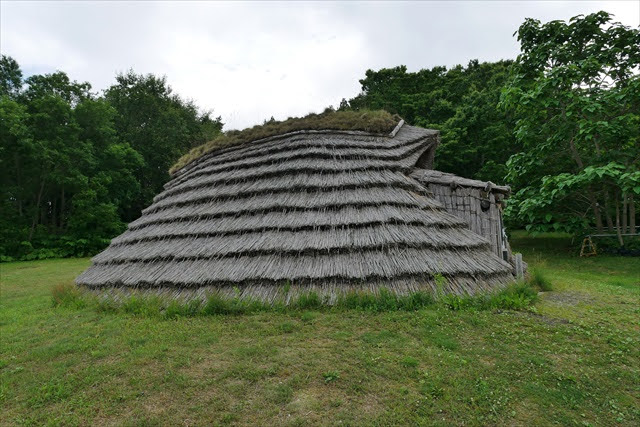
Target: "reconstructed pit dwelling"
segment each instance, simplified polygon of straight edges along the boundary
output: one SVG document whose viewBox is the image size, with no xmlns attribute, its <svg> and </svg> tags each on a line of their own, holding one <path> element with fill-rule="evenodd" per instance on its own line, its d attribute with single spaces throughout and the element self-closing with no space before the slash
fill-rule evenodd
<svg viewBox="0 0 640 427">
<path fill-rule="evenodd" d="M 292 299 L 301 293 L 314 292 L 330 304 L 338 295 L 353 291 L 377 291 L 383 287 L 400 295 L 420 291 L 468 294 L 500 288 L 514 280 L 511 254 L 502 230 L 501 203 L 510 189 L 431 170 L 439 138 L 438 131 L 410 126 L 395 119 L 387 132 L 367 130 L 367 116 L 363 112 L 364 130 L 322 130 L 322 123 L 291 131 L 248 141 L 236 138 L 234 144 L 204 147 L 183 162 L 150 207 L 101 253 L 94 257 L 92 265 L 76 279 L 77 283 L 93 290 L 145 289 L 177 296 L 202 297 L 213 291 L 225 296 L 254 298 L 267 302 Z"/>
</svg>

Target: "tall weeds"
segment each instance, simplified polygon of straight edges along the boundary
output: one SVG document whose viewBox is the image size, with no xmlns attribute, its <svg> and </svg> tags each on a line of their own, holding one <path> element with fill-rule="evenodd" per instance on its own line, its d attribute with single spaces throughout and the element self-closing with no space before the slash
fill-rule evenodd
<svg viewBox="0 0 640 427">
<path fill-rule="evenodd" d="M 98 295 L 81 291 L 77 286 L 70 284 L 62 284 L 52 288 L 52 302 L 55 307 L 82 308 L 90 306 L 101 312 L 121 312 L 137 316 L 173 319 L 184 317 L 223 315 L 241 315 L 259 312 L 294 312 L 312 310 L 356 310 L 374 312 L 397 311 L 415 311 L 430 306 L 443 306 L 452 310 L 474 309 L 479 310 L 505 309 L 516 310 L 525 309 L 537 300 L 537 291 L 532 284 L 546 283 L 537 276 L 531 283 L 518 282 L 496 293 L 462 296 L 440 293 L 436 296 L 427 292 L 417 292 L 407 295 L 397 295 L 385 288 L 380 289 L 377 294 L 369 292 L 348 292 L 330 301 L 313 292 L 300 294 L 297 298 L 292 298 L 287 305 L 282 300 L 271 303 L 235 297 L 230 299 L 217 294 L 211 294 L 204 300 L 185 300 L 166 298 L 151 294 L 135 293 L 117 298 L 109 295 Z"/>
</svg>

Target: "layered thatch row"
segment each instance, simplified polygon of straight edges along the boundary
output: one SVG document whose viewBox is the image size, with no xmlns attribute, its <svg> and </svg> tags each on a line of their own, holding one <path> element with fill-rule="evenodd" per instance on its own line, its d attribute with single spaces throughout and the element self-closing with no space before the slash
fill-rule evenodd
<svg viewBox="0 0 640 427">
<path fill-rule="evenodd" d="M 476 234 L 466 230 L 459 233 L 451 233 L 448 229 L 429 227 L 419 224 L 396 224 L 383 223 L 372 225 L 352 227 L 286 231 L 280 230 L 260 231 L 238 234 L 199 234 L 181 235 L 163 239 L 163 244 L 159 246 L 155 240 L 145 240 L 124 244 L 114 245 L 94 258 L 95 263 L 132 260 L 141 261 L 152 261 L 156 259 L 174 259 L 207 257 L 212 258 L 246 255 L 267 254 L 276 251 L 282 254 L 337 252 L 356 247 L 361 250 L 382 249 L 393 247 L 458 248 L 486 246 L 486 241 Z"/>
<path fill-rule="evenodd" d="M 282 301 L 286 304 L 296 300 L 299 296 L 314 293 L 321 296 L 323 301 L 329 304 L 335 303 L 338 297 L 353 292 L 364 292 L 376 294 L 383 288 L 404 296 L 416 292 L 428 292 L 440 294 L 475 294 L 479 292 L 493 292 L 502 284 L 513 281 L 513 275 L 509 273 L 486 276 L 468 276 L 458 275 L 450 277 L 445 281 L 435 281 L 415 276 L 397 277 L 391 282 L 385 278 L 370 278 L 366 280 L 356 281 L 335 280 L 331 279 L 300 281 L 293 285 L 289 282 L 249 281 L 243 282 L 241 286 L 234 286 L 234 282 L 227 285 L 207 285 L 195 288 L 162 286 L 141 284 L 135 287 L 120 287 L 107 286 L 96 288 L 103 296 L 117 300 L 125 298 L 134 293 L 149 292 L 159 296 L 174 299 L 188 300 L 195 299 L 206 300 L 209 295 L 216 294 L 225 298 L 258 299 L 265 302 Z"/>
<path fill-rule="evenodd" d="M 217 150 L 182 168 L 137 220 L 103 252 L 93 259 L 93 265 L 76 280 L 93 289 L 115 288 L 124 289 L 143 288 L 201 295 L 204 289 L 227 295 L 254 297 L 269 301 L 282 296 L 283 283 L 287 283 L 287 298 L 301 292 L 314 291 L 333 299 L 337 293 L 366 289 L 377 291 L 382 285 L 399 293 L 440 288 L 447 292 L 472 293 L 498 286 L 512 280 L 511 266 L 492 254 L 487 240 L 467 229 L 465 221 L 448 213 L 423 185 L 409 176 L 414 165 L 433 153 L 437 140 L 437 132 L 404 125 L 394 137 L 365 135 L 360 132 L 298 132 L 266 138 L 250 144 Z"/>
<path fill-rule="evenodd" d="M 260 126 L 256 126 L 239 131 L 232 131 L 224 133 L 217 138 L 193 149 L 185 155 L 171 168 L 171 172 L 175 173 L 187 165 L 200 159 L 205 155 L 213 151 L 217 152 L 226 147 L 235 146 L 277 135 L 303 131 L 307 132 L 320 131 L 327 129 L 349 131 L 363 131 L 370 134 L 386 135 L 390 133 L 394 134 L 400 118 L 382 110 L 374 111 L 334 111 L 328 110 L 321 114 L 310 114 L 304 117 L 288 119 L 280 122 L 272 120 Z"/>
<path fill-rule="evenodd" d="M 199 176 L 242 169 L 250 169 L 280 161 L 290 163 L 299 160 L 307 160 L 314 159 L 331 161 L 336 158 L 343 160 L 369 160 L 365 165 L 375 166 L 377 162 L 392 162 L 397 166 L 412 167 L 417 159 L 410 154 L 425 152 L 424 140 L 429 140 L 429 146 L 434 148 L 437 141 L 437 131 L 423 129 L 420 131 L 409 130 L 400 133 L 393 138 L 381 137 L 390 143 L 384 151 L 380 152 L 380 137 L 366 135 L 361 132 L 333 132 L 333 137 L 328 137 L 326 133 L 302 131 L 270 137 L 247 145 L 222 149 L 204 156 L 196 162 L 191 163 L 174 173 L 175 179 L 165 185 L 165 189 L 170 189 Z"/>
<path fill-rule="evenodd" d="M 301 193 L 251 194 L 246 198 L 239 194 L 237 198 L 212 199 L 196 198 L 192 204 L 179 205 L 164 209 L 147 212 L 140 218 L 129 225 L 132 230 L 151 224 L 207 218 L 211 218 L 264 213 L 276 211 L 316 210 L 321 209 L 337 209 L 343 206 L 373 206 L 377 205 L 433 207 L 440 207 L 438 202 L 425 196 L 401 188 L 387 187 L 325 191 L 299 192 Z"/>
<path fill-rule="evenodd" d="M 254 232 L 279 231 L 323 230 L 334 228 L 341 229 L 386 223 L 393 224 L 413 224 L 436 227 L 460 226 L 464 224 L 461 220 L 436 210 L 426 214 L 423 208 L 411 205 L 407 206 L 387 204 L 382 206 L 378 205 L 369 206 L 365 205 L 343 205 L 338 208 L 307 209 L 264 212 L 236 216 L 202 217 L 198 216 L 173 219 L 162 222 L 146 223 L 130 228 L 128 232 L 112 240 L 111 246 L 115 246 L 138 241 L 162 239 L 179 236 L 226 235 Z"/>
<path fill-rule="evenodd" d="M 165 286 L 172 287 L 198 287 L 208 285 L 240 285 L 257 282 L 281 284 L 288 281 L 305 284 L 327 281 L 362 283 L 371 280 L 386 281 L 392 288 L 396 281 L 410 277 L 423 276 L 425 283 L 430 281 L 425 272 L 439 273 L 446 277 L 489 277 L 506 274 L 503 263 L 495 257 L 487 262 L 485 248 L 460 250 L 438 248 L 424 249 L 392 247 L 388 249 L 360 250 L 341 253 L 289 255 L 275 252 L 271 254 L 224 258 L 200 258 L 150 262 L 132 261 L 98 264 L 84 274 L 83 281 L 87 283 L 97 280 L 108 285 L 117 284 L 129 287 Z M 452 261 L 464 258 L 465 263 L 457 265 Z M 92 286 L 101 286 L 98 282 Z"/>
<path fill-rule="evenodd" d="M 176 206 L 182 206 L 200 201 L 213 199 L 250 198 L 254 196 L 267 195 L 273 196 L 277 194 L 292 195 L 298 199 L 303 191 L 307 199 L 314 198 L 331 198 L 330 194 L 337 195 L 344 191 L 363 188 L 371 189 L 376 188 L 398 188 L 419 193 L 425 193 L 425 189 L 399 172 L 370 170 L 357 173 L 351 172 L 300 174 L 238 182 L 228 184 L 221 182 L 216 184 L 202 185 L 185 191 L 177 192 L 158 198 L 155 203 L 142 212 L 146 214 L 155 212 Z"/>
</svg>

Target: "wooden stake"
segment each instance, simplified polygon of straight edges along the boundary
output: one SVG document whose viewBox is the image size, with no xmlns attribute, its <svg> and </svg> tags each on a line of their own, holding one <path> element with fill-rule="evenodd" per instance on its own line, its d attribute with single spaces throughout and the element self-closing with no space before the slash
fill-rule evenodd
<svg viewBox="0 0 640 427">
<path fill-rule="evenodd" d="M 524 271 L 522 258 L 522 254 L 518 253 L 515 254 L 516 273 L 516 277 L 520 280 L 524 278 Z"/>
</svg>

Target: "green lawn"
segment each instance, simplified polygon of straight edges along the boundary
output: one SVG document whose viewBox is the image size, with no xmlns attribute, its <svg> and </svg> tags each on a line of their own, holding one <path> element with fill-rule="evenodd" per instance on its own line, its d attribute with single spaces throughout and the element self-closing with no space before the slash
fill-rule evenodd
<svg viewBox="0 0 640 427">
<path fill-rule="evenodd" d="M 567 247 L 567 240 L 559 237 L 513 238 L 514 249 L 522 252 L 530 267 L 541 269 L 554 284 L 554 291 L 544 293 L 532 311 L 451 311 L 438 304 L 413 312 L 370 312 L 324 309 L 316 312 L 262 313 L 238 316 L 210 316 L 169 320 L 118 313 L 101 313 L 92 308 L 53 308 L 51 297 L 52 286 L 70 281 L 90 263 L 86 258 L 0 264 L 2 271 L 0 314 L 0 425 L 36 424 L 93 425 L 175 425 L 246 424 L 267 425 L 341 424 L 512 425 L 640 425 L 640 259 L 611 257 L 577 258 Z"/>
</svg>

